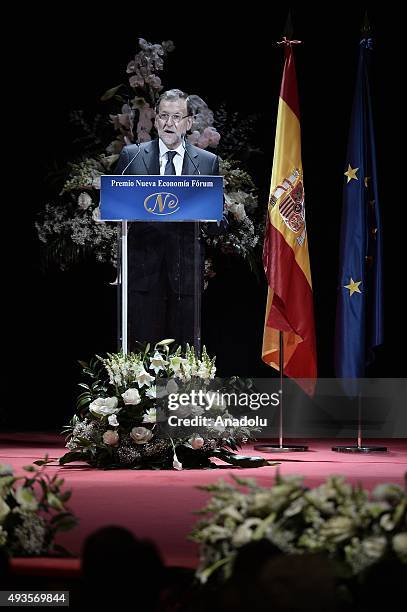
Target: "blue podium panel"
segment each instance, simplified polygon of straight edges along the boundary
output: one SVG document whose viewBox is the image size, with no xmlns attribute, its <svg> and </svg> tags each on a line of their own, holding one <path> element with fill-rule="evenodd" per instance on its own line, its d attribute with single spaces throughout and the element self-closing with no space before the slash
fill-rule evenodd
<svg viewBox="0 0 407 612">
<path fill-rule="evenodd" d="M 159 175 L 101 175 L 101 193 L 100 208 L 102 221 L 166 221 L 221 221 L 223 217 L 223 176 L 191 175 L 171 176 Z"/>
</svg>

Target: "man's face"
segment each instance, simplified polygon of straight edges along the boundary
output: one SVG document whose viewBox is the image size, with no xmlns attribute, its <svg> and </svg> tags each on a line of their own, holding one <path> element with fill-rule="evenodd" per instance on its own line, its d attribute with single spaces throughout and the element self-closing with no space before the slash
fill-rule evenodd
<svg viewBox="0 0 407 612">
<path fill-rule="evenodd" d="M 161 100 L 157 115 L 155 119 L 155 124 L 159 137 L 169 149 L 176 149 L 181 144 L 182 136 L 192 127 L 192 118 L 187 116 L 187 104 L 185 99 L 179 99 L 172 100 Z"/>
</svg>

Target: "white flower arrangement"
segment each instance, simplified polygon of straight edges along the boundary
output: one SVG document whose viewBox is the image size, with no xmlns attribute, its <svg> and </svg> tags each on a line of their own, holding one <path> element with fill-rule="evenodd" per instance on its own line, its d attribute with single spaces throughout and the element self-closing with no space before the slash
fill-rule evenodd
<svg viewBox="0 0 407 612">
<path fill-rule="evenodd" d="M 176 427 L 170 432 L 167 426 L 168 408 L 168 395 L 176 392 L 181 385 L 190 389 L 206 389 L 216 375 L 215 358 L 210 358 L 204 348 L 201 355 L 196 355 L 194 349 L 187 345 L 183 353 L 180 346 L 171 353 L 170 346 L 174 340 L 162 340 L 151 349 L 150 345 L 136 353 L 124 354 L 108 354 L 107 358 L 96 357 L 90 365 L 82 363 L 85 375 L 91 379 L 91 384 L 79 383 L 85 390 L 78 398 L 78 412 L 66 428 L 68 452 L 59 460 L 61 464 L 81 460 L 95 467 L 108 468 L 145 468 L 180 469 L 184 467 L 207 467 L 212 465 L 208 458 L 215 456 L 235 464 L 247 459 L 233 453 L 241 444 L 252 436 L 253 430 L 243 426 L 220 426 L 216 420 L 219 415 L 230 416 L 224 406 L 211 402 L 210 410 L 205 411 L 206 417 L 205 423 L 196 427 L 192 433 L 185 429 Z M 177 415 L 181 417 L 195 416 L 203 412 L 203 407 L 189 406 L 179 406 Z M 250 458 L 250 465 L 269 465 L 265 460 Z"/>
<path fill-rule="evenodd" d="M 231 575 L 234 559 L 239 548 L 249 542 L 266 538 L 285 554 L 325 553 L 343 567 L 351 575 L 357 575 L 376 562 L 389 556 L 407 565 L 407 492 L 395 484 L 383 484 L 375 488 L 371 494 L 359 485 L 351 486 L 340 476 L 331 476 L 320 486 L 310 489 L 304 486 L 302 477 L 283 476 L 277 475 L 275 484 L 269 488 L 259 487 L 253 479 L 235 479 L 238 486 L 221 481 L 201 489 L 211 492 L 213 496 L 201 513 L 209 516 L 197 524 L 190 537 L 201 545 L 201 562 L 197 574 L 201 582 L 206 582 L 212 574 L 223 580 Z"/>
<path fill-rule="evenodd" d="M 55 475 L 51 477 L 44 473 L 44 468 L 49 461 L 47 456 L 42 460 L 35 461 L 34 465 L 30 465 L 23 468 L 29 475 L 15 477 L 12 466 L 0 464 L 0 548 L 4 548 L 9 556 L 33 556 L 54 554 L 59 555 L 68 553 L 62 547 L 55 544 L 56 534 L 60 531 L 66 531 L 74 527 L 77 523 L 76 519 L 66 506 L 66 502 L 70 499 L 71 494 L 70 490 L 62 491 L 64 480 Z"/>
</svg>

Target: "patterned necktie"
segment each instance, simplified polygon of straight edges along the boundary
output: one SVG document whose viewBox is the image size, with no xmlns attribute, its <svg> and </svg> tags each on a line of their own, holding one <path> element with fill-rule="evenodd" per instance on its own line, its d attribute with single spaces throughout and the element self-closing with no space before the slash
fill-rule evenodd
<svg viewBox="0 0 407 612">
<path fill-rule="evenodd" d="M 164 172 L 165 175 L 176 175 L 175 165 L 174 164 L 174 158 L 177 153 L 176 151 L 167 151 L 167 161 Z"/>
</svg>

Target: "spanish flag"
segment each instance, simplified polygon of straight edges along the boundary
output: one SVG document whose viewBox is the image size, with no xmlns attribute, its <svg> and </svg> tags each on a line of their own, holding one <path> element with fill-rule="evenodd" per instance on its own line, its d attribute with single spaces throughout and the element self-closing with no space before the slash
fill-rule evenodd
<svg viewBox="0 0 407 612">
<path fill-rule="evenodd" d="M 298 382 L 308 394 L 313 394 L 317 369 L 313 298 L 305 218 L 299 106 L 293 46 L 297 42 L 284 39 L 285 61 L 279 101 L 273 164 L 266 230 L 263 251 L 263 262 L 268 284 L 268 292 L 263 339 L 262 359 L 273 368 L 280 370 L 280 332 L 283 332 L 283 373 L 290 377 L 311 380 Z"/>
</svg>

